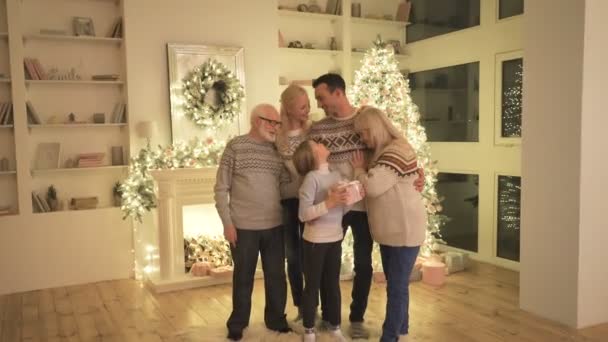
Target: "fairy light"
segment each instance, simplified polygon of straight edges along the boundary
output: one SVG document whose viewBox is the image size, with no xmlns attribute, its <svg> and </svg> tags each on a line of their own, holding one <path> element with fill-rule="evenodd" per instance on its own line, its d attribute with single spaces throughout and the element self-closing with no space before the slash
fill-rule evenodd
<svg viewBox="0 0 608 342">
<path fill-rule="evenodd" d="M 383 110 L 392 121 L 404 134 L 411 145 L 417 152 L 419 164 L 425 171 L 425 186 L 422 193 L 427 213 L 427 232 L 425 242 L 420 251 L 424 255 L 430 255 L 436 242 L 443 242 L 441 238 L 440 229 L 447 219 L 441 212 L 440 199 L 435 188 L 438 170 L 436 166 L 436 161 L 432 160 L 429 145 L 424 127 L 420 123 L 420 114 L 417 106 L 412 102 L 408 80 L 404 77 L 399 69 L 392 46 L 378 38 L 364 56 L 361 69 L 355 72 L 355 81 L 350 96 L 356 106 L 371 105 Z"/>
</svg>

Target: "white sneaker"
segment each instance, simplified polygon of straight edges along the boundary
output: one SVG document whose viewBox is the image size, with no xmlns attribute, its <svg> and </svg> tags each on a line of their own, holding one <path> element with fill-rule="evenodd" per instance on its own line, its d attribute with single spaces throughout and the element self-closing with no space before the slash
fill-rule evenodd
<svg viewBox="0 0 608 342">
<path fill-rule="evenodd" d="M 342 333 L 341 329 L 339 327 L 335 329 L 330 331 L 330 335 L 331 335 L 333 340 L 339 342 L 346 342 L 346 339 Z"/>
<path fill-rule="evenodd" d="M 303 336 L 303 342 L 315 342 L 316 340 L 316 335 L 313 330 L 313 332 L 305 332 L 305 334 Z"/>
</svg>

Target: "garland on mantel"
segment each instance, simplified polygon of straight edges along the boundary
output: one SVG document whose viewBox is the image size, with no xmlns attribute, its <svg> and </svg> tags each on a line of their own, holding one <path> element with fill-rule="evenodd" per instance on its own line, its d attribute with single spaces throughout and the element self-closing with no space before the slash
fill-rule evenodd
<svg viewBox="0 0 608 342">
<path fill-rule="evenodd" d="M 154 190 L 154 181 L 150 173 L 151 170 L 186 168 L 197 168 L 217 166 L 225 145 L 225 141 L 216 141 L 211 138 L 205 140 L 195 139 L 189 142 L 179 142 L 165 147 L 159 146 L 155 149 L 149 145 L 139 151 L 137 155 L 130 160 L 129 173 L 121 185 L 122 195 L 121 209 L 124 213 L 123 219 L 131 217 L 142 223 L 143 214 L 156 207 L 157 199 Z"/>
</svg>

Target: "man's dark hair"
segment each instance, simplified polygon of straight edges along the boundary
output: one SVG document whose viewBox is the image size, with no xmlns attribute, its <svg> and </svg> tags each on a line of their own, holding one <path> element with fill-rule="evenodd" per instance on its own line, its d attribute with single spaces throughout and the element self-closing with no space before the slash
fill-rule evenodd
<svg viewBox="0 0 608 342">
<path fill-rule="evenodd" d="M 330 92 L 332 93 L 337 89 L 341 89 L 345 94 L 345 89 L 346 87 L 344 79 L 340 75 L 332 73 L 328 73 L 319 77 L 313 81 L 313 87 L 315 88 L 322 84 L 326 84 Z"/>
</svg>

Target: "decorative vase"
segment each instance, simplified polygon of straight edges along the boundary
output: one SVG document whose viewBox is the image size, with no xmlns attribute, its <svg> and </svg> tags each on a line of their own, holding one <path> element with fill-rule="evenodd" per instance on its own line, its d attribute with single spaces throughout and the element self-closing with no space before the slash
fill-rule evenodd
<svg viewBox="0 0 608 342">
<path fill-rule="evenodd" d="M 122 205 L 122 199 L 121 195 L 119 195 L 115 194 L 113 197 L 114 206 L 119 207 Z"/>
<path fill-rule="evenodd" d="M 59 203 L 58 199 L 52 199 L 48 198 L 47 200 L 49 205 L 50 210 L 54 212 L 54 211 L 58 211 L 59 207 Z"/>
</svg>

